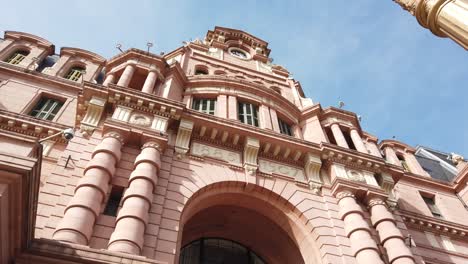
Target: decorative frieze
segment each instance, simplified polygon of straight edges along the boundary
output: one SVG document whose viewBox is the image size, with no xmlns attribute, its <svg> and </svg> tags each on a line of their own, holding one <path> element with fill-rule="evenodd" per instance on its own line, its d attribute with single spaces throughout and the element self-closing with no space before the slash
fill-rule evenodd
<svg viewBox="0 0 468 264">
<path fill-rule="evenodd" d="M 303 169 L 279 163 L 264 159 L 259 159 L 258 163 L 260 172 L 268 174 L 276 174 L 292 178 L 296 180 L 297 181 L 306 181 L 305 175 Z"/>
<path fill-rule="evenodd" d="M 83 119 L 81 121 L 80 130 L 82 134 L 86 137 L 91 135 L 96 127 L 97 127 L 100 120 L 106 103 L 106 99 L 93 96 L 89 102 L 87 106 L 87 110 L 85 115 Z"/>
<path fill-rule="evenodd" d="M 207 145 L 196 142 L 193 142 L 191 146 L 191 150 L 190 154 L 193 155 L 203 157 L 208 157 L 224 161 L 230 164 L 237 166 L 241 166 L 241 154 L 238 152 L 231 151 L 220 148 Z"/>
<path fill-rule="evenodd" d="M 251 175 L 253 175 L 257 169 L 258 167 L 257 159 L 258 153 L 260 146 L 259 140 L 255 138 L 250 137 L 246 137 L 245 141 L 243 157 L 244 161 L 243 166 L 246 171 Z"/>
<path fill-rule="evenodd" d="M 193 128 L 194 124 L 193 121 L 188 120 L 184 119 L 181 119 L 176 139 L 175 147 L 175 151 L 177 154 L 178 158 L 180 158 L 185 154 L 188 152 L 191 135 Z"/>
</svg>

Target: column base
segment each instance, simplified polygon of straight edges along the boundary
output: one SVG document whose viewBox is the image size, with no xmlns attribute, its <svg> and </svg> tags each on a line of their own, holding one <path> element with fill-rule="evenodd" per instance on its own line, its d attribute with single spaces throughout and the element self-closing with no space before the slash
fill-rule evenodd
<svg viewBox="0 0 468 264">
<path fill-rule="evenodd" d="M 118 252 L 136 255 L 139 255 L 140 253 L 140 248 L 134 243 L 130 241 L 124 240 L 118 240 L 111 242 L 108 247 L 108 250 Z"/>
<path fill-rule="evenodd" d="M 56 231 L 53 235 L 53 239 L 56 240 L 75 244 L 86 245 L 88 244 L 87 239 L 84 235 L 74 230 L 64 229 Z"/>
</svg>

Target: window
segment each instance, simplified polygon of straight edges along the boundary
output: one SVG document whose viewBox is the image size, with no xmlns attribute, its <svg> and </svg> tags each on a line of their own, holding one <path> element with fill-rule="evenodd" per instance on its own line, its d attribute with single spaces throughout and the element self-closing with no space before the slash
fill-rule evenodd
<svg viewBox="0 0 468 264">
<path fill-rule="evenodd" d="M 14 52 L 10 57 L 9 56 L 5 62 L 15 65 L 17 65 L 26 58 L 26 56 L 30 53 L 27 51 L 22 50 L 24 51 L 18 51 Z"/>
<path fill-rule="evenodd" d="M 431 212 L 433 216 L 434 217 L 439 218 L 443 218 L 438 208 L 435 203 L 434 197 L 430 197 L 422 196 L 423 199 L 427 206 Z"/>
<path fill-rule="evenodd" d="M 63 102 L 60 101 L 55 99 L 47 98 L 41 98 L 30 113 L 29 115 L 30 115 L 37 118 L 47 120 L 53 120 L 56 115 L 60 109 L 63 105 Z"/>
<path fill-rule="evenodd" d="M 214 99 L 194 99 L 192 105 L 192 109 L 205 113 L 213 115 L 215 114 L 215 110 L 216 100 Z"/>
<path fill-rule="evenodd" d="M 195 71 L 195 75 L 208 75 L 208 69 L 204 66 L 196 66 Z"/>
<path fill-rule="evenodd" d="M 404 171 L 408 172 L 412 172 L 411 171 L 409 168 L 409 167 L 406 162 L 402 155 L 398 154 L 397 153 L 397 158 L 398 158 L 402 167 L 403 167 Z"/>
<path fill-rule="evenodd" d="M 292 136 L 291 128 L 287 123 L 280 119 L 278 119 L 280 131 L 281 134 L 283 134 L 287 135 Z"/>
<path fill-rule="evenodd" d="M 119 205 L 123 195 L 123 192 L 124 188 L 120 186 L 112 186 L 112 189 L 108 200 L 105 208 L 103 214 L 110 216 L 116 216 Z"/>
<path fill-rule="evenodd" d="M 255 105 L 248 103 L 239 102 L 238 106 L 239 118 L 240 121 L 246 124 L 253 125 L 258 127 L 259 126 L 258 121 L 258 117 L 257 108 Z"/>
<path fill-rule="evenodd" d="M 68 73 L 65 77 L 67 79 L 74 81 L 78 81 L 83 75 L 85 71 L 85 69 L 81 67 L 73 67 Z"/>
<path fill-rule="evenodd" d="M 241 59 L 246 60 L 250 58 L 249 54 L 245 51 L 239 48 L 234 47 L 230 47 L 228 51 L 233 56 Z"/>
<path fill-rule="evenodd" d="M 350 130 L 345 130 L 341 133 L 343 133 L 344 138 L 348 145 L 349 149 L 356 150 L 357 150 L 352 139 L 350 134 Z"/>
</svg>

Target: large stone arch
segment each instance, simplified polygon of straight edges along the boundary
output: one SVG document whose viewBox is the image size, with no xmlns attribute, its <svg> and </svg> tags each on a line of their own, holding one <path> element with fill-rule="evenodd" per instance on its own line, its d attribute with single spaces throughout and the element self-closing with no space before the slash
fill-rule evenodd
<svg viewBox="0 0 468 264">
<path fill-rule="evenodd" d="M 189 237 L 184 238 L 184 230 L 187 224 L 190 228 L 190 220 L 196 218 L 203 218 L 203 214 L 209 212 L 227 210 L 227 207 L 232 208 L 240 208 L 245 214 L 247 211 L 250 216 L 258 215 L 258 218 L 264 218 L 265 225 L 269 225 L 276 231 L 281 230 L 276 238 L 289 243 L 281 242 L 287 248 L 291 248 L 291 243 L 296 247 L 304 263 L 309 264 L 317 264 L 322 263 L 319 245 L 315 242 L 316 236 L 312 222 L 294 205 L 285 197 L 289 191 L 284 192 L 286 188 L 292 189 L 290 195 L 293 196 L 298 188 L 294 183 L 285 182 L 282 186 L 276 190 L 263 187 L 264 182 L 258 182 L 252 186 L 247 186 L 246 182 L 237 180 L 231 178 L 210 183 L 200 188 L 196 191 L 188 198 L 183 206 L 180 221 L 180 229 L 178 233 L 176 259 L 177 263 L 181 247 L 191 241 L 200 237 L 192 232 L 188 234 Z M 247 243 L 248 246 L 261 255 L 265 256 L 265 250 L 260 243 Z M 206 230 L 202 230 L 203 235 L 212 236 L 219 236 L 215 229 L 207 233 Z M 228 236 L 227 239 L 233 239 L 245 244 L 241 236 L 233 237 Z M 274 263 L 278 263 L 282 256 L 278 256 L 278 258 L 265 258 Z M 275 243 L 268 243 L 263 240 L 267 246 L 275 246 Z"/>
</svg>

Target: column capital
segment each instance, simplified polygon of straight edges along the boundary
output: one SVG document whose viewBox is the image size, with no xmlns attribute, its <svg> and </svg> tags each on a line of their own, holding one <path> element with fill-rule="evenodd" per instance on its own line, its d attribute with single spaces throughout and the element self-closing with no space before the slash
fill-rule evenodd
<svg viewBox="0 0 468 264">
<path fill-rule="evenodd" d="M 114 138 L 118 140 L 123 146 L 124 143 L 124 139 L 123 134 L 115 130 L 112 130 L 105 133 L 104 132 L 103 138 Z"/>
<path fill-rule="evenodd" d="M 369 208 L 371 208 L 376 205 L 382 205 L 386 207 L 387 207 L 386 203 L 384 199 L 385 198 L 378 197 L 374 197 L 367 201 L 368 207 Z"/>
<path fill-rule="evenodd" d="M 342 190 L 340 191 L 335 195 L 338 200 L 342 200 L 341 199 L 349 197 L 355 199 L 356 201 L 356 197 L 354 193 L 350 190 Z"/>
<path fill-rule="evenodd" d="M 152 148 L 156 149 L 160 151 L 161 149 L 161 147 L 159 143 L 153 140 L 149 140 L 147 141 L 143 144 L 141 148 L 142 150 L 146 148 Z"/>
</svg>

